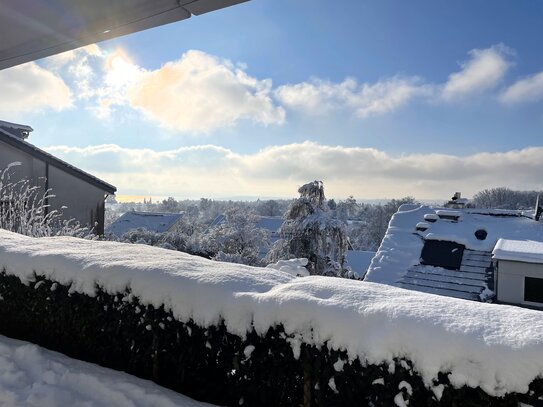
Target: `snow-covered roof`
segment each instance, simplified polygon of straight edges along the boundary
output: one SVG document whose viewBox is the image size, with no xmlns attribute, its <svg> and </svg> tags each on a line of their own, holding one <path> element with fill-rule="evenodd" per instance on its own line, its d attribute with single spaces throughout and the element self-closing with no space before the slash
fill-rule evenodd
<svg viewBox="0 0 543 407">
<path fill-rule="evenodd" d="M 472 299 L 488 299 L 494 294 L 487 291 L 493 283 L 492 276 L 488 269 L 491 265 L 491 253 L 499 239 L 530 240 L 543 242 L 543 223 L 524 216 L 521 211 L 505 211 L 478 209 L 460 209 L 452 211 L 421 205 L 403 205 L 392 218 L 380 247 L 372 261 L 365 277 L 365 281 L 383 283 L 440 294 Z M 464 252 L 459 270 L 450 270 L 440 267 L 432 267 L 421 264 L 421 254 L 426 241 L 453 242 L 464 246 Z M 417 230 L 417 224 L 426 220 L 425 230 Z M 480 239 L 475 235 L 478 230 L 479 237 L 486 234 L 485 239 Z"/>
<path fill-rule="evenodd" d="M 450 372 L 448 376 L 454 386 L 479 386 L 490 395 L 502 395 L 508 392 L 527 393 L 529 384 L 537 377 L 543 377 L 543 320 L 541 312 L 504 305 L 476 303 L 436 296 L 386 285 L 320 276 L 296 277 L 280 270 L 217 262 L 179 252 L 148 246 L 89 240 L 66 237 L 32 238 L 0 230 L 0 268 L 24 282 L 33 281 L 39 275 L 65 285 L 71 284 L 71 291 L 95 296 L 97 286 L 114 295 L 129 290 L 144 305 L 162 306 L 180 321 L 191 321 L 205 328 L 223 321 L 228 332 L 243 336 L 252 329 L 264 336 L 271 326 L 282 323 L 295 353 L 299 351 L 301 342 L 345 350 L 351 358 L 359 357 L 371 363 L 391 362 L 395 357 L 410 359 L 428 387 L 440 372 Z"/>
<path fill-rule="evenodd" d="M 284 219 L 280 216 L 260 216 L 257 225 L 258 228 L 260 228 L 268 230 L 273 233 L 278 231 L 282 225 L 284 221 Z"/>
<path fill-rule="evenodd" d="M 166 213 L 144 212 L 129 211 L 125 213 L 117 219 L 107 228 L 106 233 L 110 233 L 119 237 L 130 230 L 142 228 L 149 231 L 157 233 L 164 233 L 170 230 L 182 217 L 184 213 Z"/>
<path fill-rule="evenodd" d="M 519 240 L 499 239 L 492 253 L 494 258 L 498 260 L 506 260 L 533 263 L 539 263 L 543 264 L 543 241 L 537 241 L 525 240 L 523 241 Z"/>
</svg>

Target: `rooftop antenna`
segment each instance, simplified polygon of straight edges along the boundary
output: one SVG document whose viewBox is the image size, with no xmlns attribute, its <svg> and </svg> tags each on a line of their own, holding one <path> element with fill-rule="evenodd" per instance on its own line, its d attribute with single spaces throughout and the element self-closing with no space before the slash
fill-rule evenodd
<svg viewBox="0 0 543 407">
<path fill-rule="evenodd" d="M 534 220 L 538 222 L 543 212 L 543 207 L 541 206 L 540 199 L 540 194 L 538 194 L 537 197 L 535 207 L 534 216 Z"/>
</svg>

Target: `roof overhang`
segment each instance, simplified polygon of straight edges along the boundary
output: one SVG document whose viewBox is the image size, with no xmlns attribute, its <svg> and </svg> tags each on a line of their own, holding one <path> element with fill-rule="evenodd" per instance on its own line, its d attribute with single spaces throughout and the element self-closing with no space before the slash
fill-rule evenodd
<svg viewBox="0 0 543 407">
<path fill-rule="evenodd" d="M 53 166 L 102 190 L 108 194 L 113 194 L 117 191 L 116 187 L 106 182 L 101 180 L 94 176 L 69 164 L 50 154 L 25 141 L 16 135 L 4 130 L 0 126 L 0 148 L 2 148 L 2 143 L 9 145 L 49 165 Z"/>
<path fill-rule="evenodd" d="M 186 19 L 193 15 L 198 15 L 243 2 L 248 0 L 75 0 L 0 0 L 0 70 L 20 64 L 42 58 L 97 42 L 121 36 L 166 24 Z"/>
</svg>

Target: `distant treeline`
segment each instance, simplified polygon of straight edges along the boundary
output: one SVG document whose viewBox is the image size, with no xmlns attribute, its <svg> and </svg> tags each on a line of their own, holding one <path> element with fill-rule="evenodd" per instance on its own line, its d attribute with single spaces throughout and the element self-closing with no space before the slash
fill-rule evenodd
<svg viewBox="0 0 543 407">
<path fill-rule="evenodd" d="M 471 203 L 474 207 L 500 209 L 534 209 L 538 194 L 542 192 L 534 191 L 517 191 L 502 187 L 498 187 L 496 188 L 486 189 L 479 192 L 474 195 Z"/>
</svg>

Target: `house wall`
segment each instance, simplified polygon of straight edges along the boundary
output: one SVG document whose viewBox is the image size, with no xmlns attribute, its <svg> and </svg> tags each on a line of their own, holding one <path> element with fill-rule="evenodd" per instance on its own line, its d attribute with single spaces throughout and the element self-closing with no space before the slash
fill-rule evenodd
<svg viewBox="0 0 543 407">
<path fill-rule="evenodd" d="M 62 205 L 68 207 L 62 210 L 64 219 L 69 219 L 73 218 L 79 221 L 83 225 L 87 224 L 93 227 L 96 221 L 102 229 L 97 230 L 98 233 L 103 233 L 104 199 L 105 195 L 104 191 L 72 175 L 65 172 L 60 169 L 50 165 L 49 168 L 49 186 L 56 197 L 50 200 L 51 208 L 60 210 Z"/>
<path fill-rule="evenodd" d="M 543 304 L 528 302 L 524 301 L 525 283 L 525 277 L 539 278 L 543 280 L 543 264 L 519 262 L 517 261 L 497 260 L 497 301 L 514 304 L 522 304 L 530 306 L 543 307 Z"/>
<path fill-rule="evenodd" d="M 13 147 L 0 142 L 0 169 L 6 168 L 11 162 L 20 161 L 23 165 L 12 168 L 13 180 L 19 180 L 25 177 L 29 178 L 33 184 L 44 188 L 48 166 L 48 186 L 56 197 L 49 199 L 50 210 L 56 209 L 60 210 L 63 205 L 68 208 L 62 209 L 63 219 L 67 220 L 72 218 L 84 225 L 94 226 L 95 222 L 98 222 L 97 233 L 103 233 L 104 215 L 104 191 L 66 172 L 61 169 L 37 159 L 32 156 Z"/>
<path fill-rule="evenodd" d="M 12 167 L 10 171 L 13 175 L 15 180 L 19 180 L 26 177 L 31 180 L 33 185 L 37 185 L 41 186 L 45 184 L 46 164 L 42 161 L 35 158 L 28 154 L 23 152 L 18 149 L 6 144 L 0 142 L 0 172 L 10 164 L 19 161 L 23 165 Z"/>
</svg>

